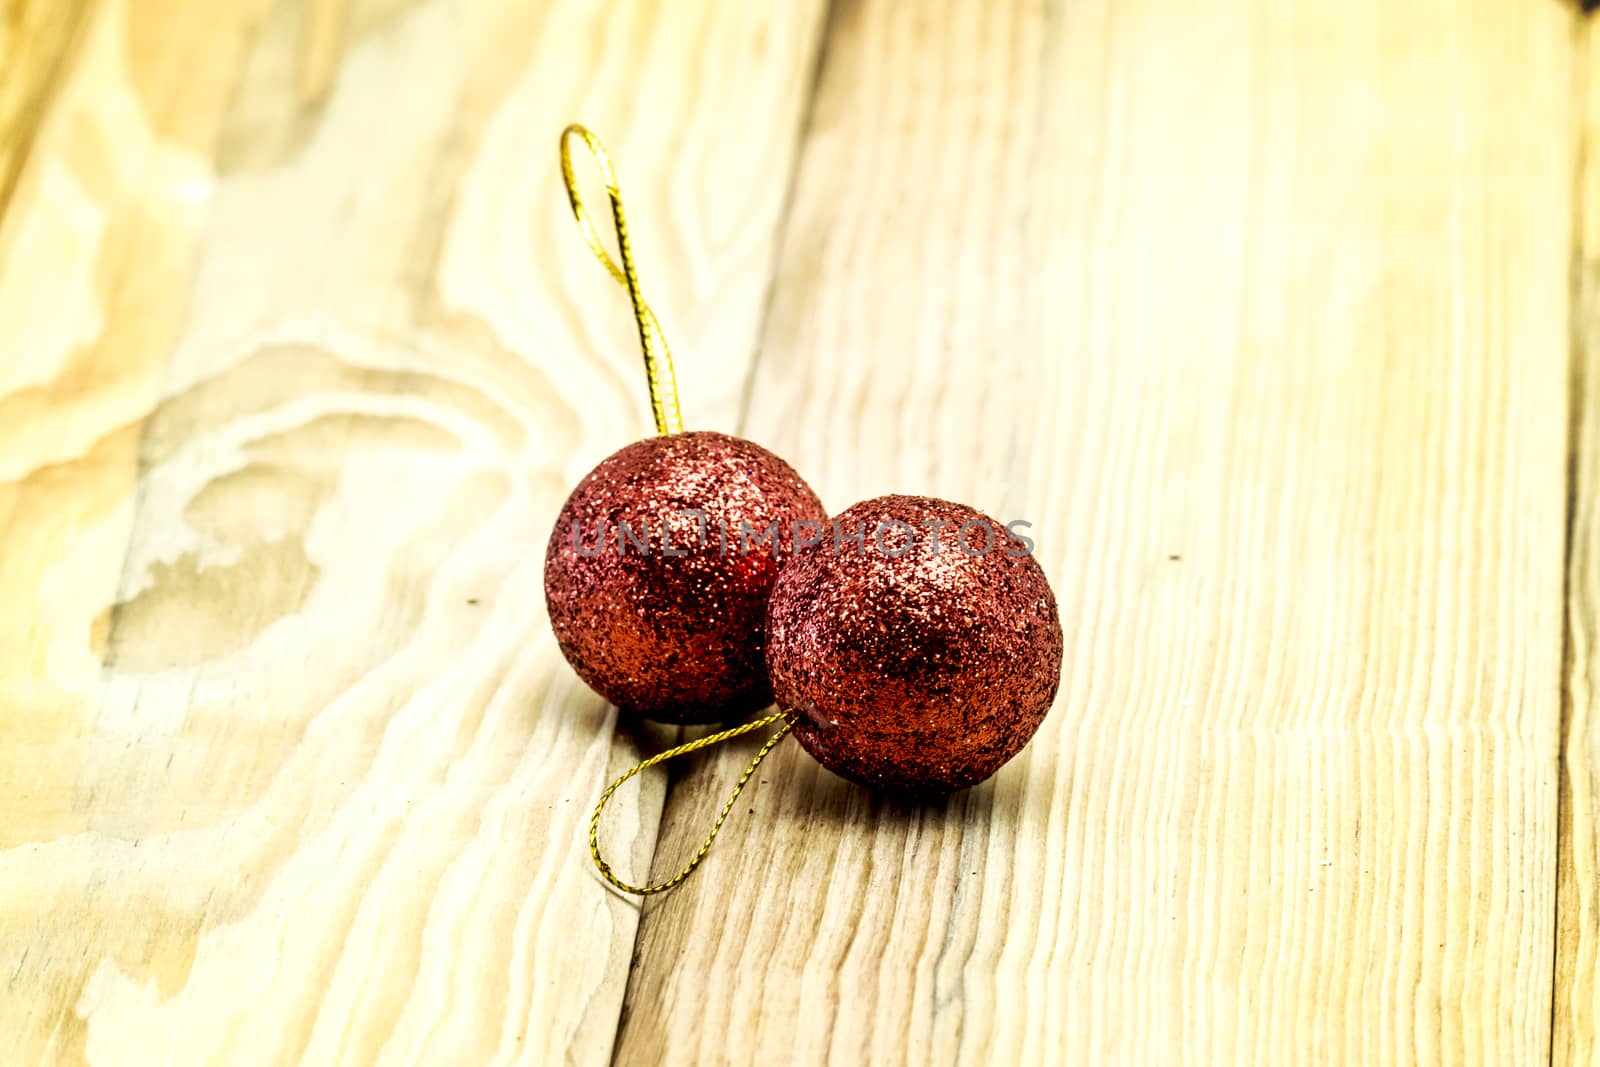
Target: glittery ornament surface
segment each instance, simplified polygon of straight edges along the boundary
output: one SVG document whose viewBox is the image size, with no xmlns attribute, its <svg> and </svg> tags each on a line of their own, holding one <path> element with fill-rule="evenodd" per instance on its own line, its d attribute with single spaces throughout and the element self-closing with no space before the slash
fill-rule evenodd
<svg viewBox="0 0 1600 1067">
<path fill-rule="evenodd" d="M 713 432 L 693 432 L 644 439 L 613 453 L 580 482 L 562 508 L 547 546 L 544 580 L 551 623 L 566 658 L 583 680 L 613 704 L 644 717 L 670 722 L 710 722 L 748 713 L 772 701 L 763 663 L 766 602 L 782 561 L 790 554 L 796 521 L 826 525 L 825 511 L 815 495 L 788 463 L 749 441 Z M 776 522 L 776 537 L 763 538 Z"/>
<path fill-rule="evenodd" d="M 1063 644 L 1055 600 L 1040 566 L 1003 527 L 970 507 L 925 497 L 886 496 L 858 504 L 838 516 L 823 544 L 803 549 L 783 571 L 773 592 L 768 615 L 768 667 L 778 704 L 796 713 L 795 737 L 823 767 L 870 787 L 900 793 L 940 793 L 968 787 L 990 776 L 1027 744 L 1051 706 L 1059 682 Z"/>
</svg>

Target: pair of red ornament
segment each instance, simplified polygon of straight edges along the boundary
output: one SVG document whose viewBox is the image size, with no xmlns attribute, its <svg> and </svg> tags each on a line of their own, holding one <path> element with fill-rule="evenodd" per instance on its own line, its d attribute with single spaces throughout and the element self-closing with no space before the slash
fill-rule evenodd
<svg viewBox="0 0 1600 1067">
<path fill-rule="evenodd" d="M 747 440 L 708 431 L 643 439 L 612 454 L 579 483 L 560 512 L 546 552 L 545 591 L 552 625 L 564 655 L 587 684 L 626 713 L 667 722 L 714 722 L 742 716 L 775 702 L 792 716 L 794 734 L 813 757 L 831 771 L 875 789 L 899 793 L 944 793 L 983 781 L 1019 751 L 1036 731 L 1057 693 L 1063 648 L 1056 603 L 1041 568 L 1004 527 L 970 507 L 926 497 L 888 495 L 856 504 L 830 521 L 816 495 L 786 461 Z"/>
<path fill-rule="evenodd" d="M 648 894 L 676 886 L 701 860 L 750 773 L 788 728 L 825 768 L 870 787 L 900 793 L 946 793 L 987 779 L 1028 742 L 1049 709 L 1058 686 L 1063 647 L 1056 605 L 1042 570 L 1007 529 L 972 508 L 926 497 L 888 495 L 857 504 L 830 520 L 815 493 L 785 460 L 746 440 L 710 432 L 682 432 L 670 354 L 658 320 L 639 290 L 617 178 L 597 136 L 575 124 L 560 137 L 562 174 L 573 213 L 594 256 L 630 295 L 659 436 L 633 443 L 604 460 L 577 485 L 559 514 L 547 548 L 544 578 L 549 615 L 563 654 L 586 683 L 625 712 L 667 722 L 715 722 L 743 716 L 776 700 L 782 713 L 655 755 L 621 777 L 603 793 L 590 824 L 590 850 L 600 873 L 621 890 Z M 600 855 L 597 824 L 606 801 L 624 781 L 648 766 L 780 719 L 787 723 L 756 755 L 696 857 L 678 876 L 658 886 L 633 887 L 615 877 Z M 613 261 L 578 192 L 570 147 L 583 142 L 601 169 L 612 213 L 620 261 Z"/>
</svg>

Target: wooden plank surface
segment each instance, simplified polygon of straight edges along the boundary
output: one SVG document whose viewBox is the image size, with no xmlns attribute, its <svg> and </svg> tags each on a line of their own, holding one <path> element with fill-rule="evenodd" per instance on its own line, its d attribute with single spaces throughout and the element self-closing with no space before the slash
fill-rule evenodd
<svg viewBox="0 0 1600 1067">
<path fill-rule="evenodd" d="M 622 159 L 643 273 L 682 352 L 686 410 L 695 425 L 731 425 L 753 350 L 820 26 L 821 4 L 409 2 L 102 0 L 44 114 L 0 230 L 0 437 L 4 437 L 0 744 L 0 1060 L 33 1063 L 606 1062 L 613 1042 L 639 908 L 594 878 L 581 835 L 594 794 L 640 745 L 563 665 L 544 620 L 539 577 L 544 537 L 565 490 L 596 459 L 649 430 L 627 305 L 576 237 L 556 175 L 556 134 L 574 117 L 600 128 Z M 652 782 L 613 803 L 615 848 L 647 864 L 662 792 Z"/>
<path fill-rule="evenodd" d="M 1566 473 L 1568 275 L 1574 158 L 1573 10 L 1550 2 L 1169 5 L 1148 0 L 913 4 L 863 0 L 835 7 L 746 429 L 801 465 L 832 510 L 883 491 L 935 492 L 1034 523 L 1067 629 L 1067 667 L 1058 705 L 1028 752 L 991 783 L 935 807 L 901 807 L 834 780 L 786 744 L 695 882 L 647 906 L 617 1049 L 622 1063 L 1544 1063 L 1550 1051 Z M 747 751 L 725 751 L 670 791 L 655 873 L 672 871 L 704 830 Z"/>
<path fill-rule="evenodd" d="M 170 1063 L 1592 1063 L 1600 1052 L 1600 745 L 1594 681 L 1600 618 L 1600 332 L 1593 261 L 1600 243 L 1600 38 L 1557 0 L 1157 3 L 1153 0 L 785 0 L 540 0 L 0 0 L 0 1063 Z M 1063 694 L 1036 743 L 993 782 L 941 805 L 905 807 L 834 780 L 786 743 L 696 878 L 645 908 L 605 890 L 589 868 L 582 830 L 600 784 L 669 735 L 623 727 L 555 652 L 538 589 L 544 535 L 564 493 L 598 458 L 649 430 L 627 305 L 576 238 L 555 176 L 555 134 L 573 118 L 594 124 L 618 153 L 646 286 L 672 332 L 689 425 L 742 431 L 793 460 L 835 510 L 884 491 L 932 492 L 1032 522 L 1067 625 Z M 703 833 L 750 748 L 735 745 L 673 778 L 652 771 L 608 808 L 609 845 L 632 871 L 672 872 Z"/>
<path fill-rule="evenodd" d="M 1560 840 L 1557 897 L 1553 1062 L 1564 1067 L 1579 1067 L 1600 1061 L 1600 863 L 1600 79 L 1600 30 L 1591 23 L 1581 37 L 1586 67 L 1582 137 L 1582 169 L 1579 176 L 1574 277 L 1577 299 L 1571 384 L 1570 485 L 1567 579 L 1566 692 L 1560 785 Z"/>
</svg>

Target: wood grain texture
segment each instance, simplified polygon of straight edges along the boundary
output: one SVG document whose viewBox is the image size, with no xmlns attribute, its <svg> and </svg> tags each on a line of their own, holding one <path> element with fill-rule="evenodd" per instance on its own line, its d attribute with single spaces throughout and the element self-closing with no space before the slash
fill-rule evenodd
<svg viewBox="0 0 1600 1067">
<path fill-rule="evenodd" d="M 1571 384 L 1570 481 L 1567 575 L 1566 693 L 1561 768 L 1553 1052 L 1552 1062 L 1563 1067 L 1579 1067 L 1600 1061 L 1600 866 L 1600 79 L 1600 29 L 1590 24 L 1583 33 L 1584 79 L 1581 170 L 1578 192 L 1574 278 L 1577 299 Z"/>
<path fill-rule="evenodd" d="M 0 217 L 11 198 L 21 170 L 85 18 L 90 0 L 0 0 Z"/>
<path fill-rule="evenodd" d="M 103 0 L 46 115 L 0 234 L 3 497 L 0 747 L 0 1059 L 33 1063 L 605 1063 L 611 1050 L 639 908 L 607 891 L 589 866 L 582 831 L 594 795 L 640 748 L 562 663 L 543 615 L 539 570 L 549 523 L 571 483 L 603 455 L 649 431 L 627 303 L 592 260 L 567 215 L 555 159 L 559 129 L 581 117 L 612 142 L 629 196 L 641 274 L 679 349 L 691 423 L 730 427 L 753 353 L 820 24 L 821 4 L 562 2 Z M 612 803 L 612 848 L 647 865 L 662 791 L 654 780 Z"/>
<path fill-rule="evenodd" d="M 762 769 L 760 786 L 693 883 L 646 907 L 616 1058 L 631 1063 L 1543 1063 L 1550 1051 L 1574 111 L 1571 8 L 1542 2 L 1176 5 L 1143 0 L 913 4 L 860 0 L 835 10 L 745 429 L 795 460 L 834 510 L 883 491 L 931 492 L 1032 522 L 1067 625 L 1067 667 L 1057 707 L 1029 750 L 990 783 L 935 807 L 896 806 L 831 778 L 787 744 Z M 726 751 L 672 788 L 654 871 L 673 870 L 705 828 L 748 751 Z"/>
</svg>

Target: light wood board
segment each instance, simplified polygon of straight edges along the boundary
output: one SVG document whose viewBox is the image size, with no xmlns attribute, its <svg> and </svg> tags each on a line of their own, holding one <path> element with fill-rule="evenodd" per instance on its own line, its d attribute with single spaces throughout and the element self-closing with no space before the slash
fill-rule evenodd
<svg viewBox="0 0 1600 1067">
<path fill-rule="evenodd" d="M 688 887 L 647 907 L 621 1035 L 620 1063 L 1541 1063 L 1549 1053 L 1562 617 L 1568 285 L 1575 113 L 1571 11 L 1548 3 L 1166 4 L 1148 0 L 912 5 L 866 0 L 835 9 L 746 429 L 801 462 L 832 509 L 890 490 L 964 499 L 1004 519 L 1030 518 L 1067 627 L 1066 674 L 1056 708 L 1029 750 L 992 782 L 937 807 L 899 807 L 832 779 L 791 744 L 767 763 L 747 815 Z M 670 793 L 655 870 L 670 872 L 706 826 L 746 751 L 733 751 Z"/>
<path fill-rule="evenodd" d="M 281 4 L 208 0 L 102 0 L 32 142 L 0 234 L 4 507 L 0 833 L 0 1061 L 36 1063 L 598 1063 L 610 1056 L 639 906 L 606 890 L 590 869 L 581 833 L 594 795 L 640 748 L 564 666 L 544 620 L 539 571 L 551 515 L 578 474 L 650 428 L 626 303 L 577 237 L 557 178 L 556 135 L 573 118 L 601 129 L 622 161 L 643 273 L 664 310 L 682 352 L 690 415 L 702 425 L 732 424 L 754 346 L 822 16 L 820 4 L 411 2 Z M 653 780 L 612 805 L 613 848 L 648 863 L 662 791 Z"/>
</svg>

